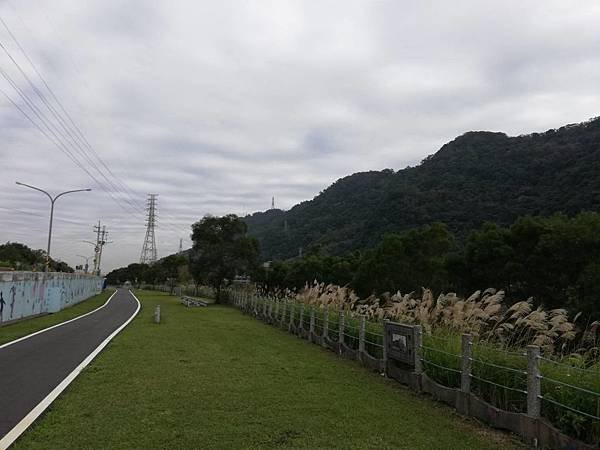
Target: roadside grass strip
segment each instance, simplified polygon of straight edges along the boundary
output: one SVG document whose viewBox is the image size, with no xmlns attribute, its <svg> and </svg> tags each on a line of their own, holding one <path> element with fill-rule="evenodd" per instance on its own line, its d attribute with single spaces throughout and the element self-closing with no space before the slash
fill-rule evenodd
<svg viewBox="0 0 600 450">
<path fill-rule="evenodd" d="M 422 449 L 520 449 L 520 444 L 509 435 L 497 432 L 454 414 L 450 409 L 327 351 L 276 328 L 263 324 L 233 308 L 216 305 L 205 308 L 184 308 L 178 298 L 155 292 L 135 291 L 143 306 L 140 313 L 87 367 L 48 409 L 43 417 L 14 444 L 15 449 L 74 448 L 130 449 L 135 448 L 311 448 L 378 449 L 393 448 Z M 154 307 L 161 304 L 161 324 L 153 323 Z"/>
</svg>

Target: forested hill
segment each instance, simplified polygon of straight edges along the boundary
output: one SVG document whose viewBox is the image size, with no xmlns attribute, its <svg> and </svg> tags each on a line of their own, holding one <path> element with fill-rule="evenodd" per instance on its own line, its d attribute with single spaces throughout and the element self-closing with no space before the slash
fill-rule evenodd
<svg viewBox="0 0 600 450">
<path fill-rule="evenodd" d="M 574 214 L 582 210 L 600 211 L 600 117 L 587 122 L 545 132 L 514 137 L 492 132 L 469 132 L 444 145 L 438 152 L 428 157 L 418 166 L 397 171 L 389 170 L 359 173 L 340 179 L 312 200 L 300 203 L 288 211 L 270 210 L 245 217 L 250 234 L 260 239 L 263 260 L 290 258 L 298 255 L 300 247 L 305 253 L 317 249 L 330 254 L 338 254 L 375 245 L 386 232 L 395 232 L 434 222 L 443 222 L 460 238 L 487 220 L 507 225 L 521 215 L 547 215 L 557 212 Z"/>
</svg>

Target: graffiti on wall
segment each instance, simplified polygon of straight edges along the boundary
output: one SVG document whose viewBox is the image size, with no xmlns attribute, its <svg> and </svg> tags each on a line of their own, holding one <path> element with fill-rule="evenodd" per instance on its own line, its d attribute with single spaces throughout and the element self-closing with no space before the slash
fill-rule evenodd
<svg viewBox="0 0 600 450">
<path fill-rule="evenodd" d="M 30 316 L 51 312 L 55 312 L 82 301 L 102 291 L 102 278 L 94 276 L 79 274 L 21 272 L 0 273 L 0 324 L 24 318 Z"/>
</svg>

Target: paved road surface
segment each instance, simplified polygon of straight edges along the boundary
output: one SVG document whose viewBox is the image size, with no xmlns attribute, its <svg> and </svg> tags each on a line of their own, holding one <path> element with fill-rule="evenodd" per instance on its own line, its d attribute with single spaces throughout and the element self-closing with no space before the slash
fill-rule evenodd
<svg viewBox="0 0 600 450">
<path fill-rule="evenodd" d="M 129 319 L 137 309 L 138 303 L 127 290 L 120 289 L 105 307 L 82 318 L 39 334 L 32 337 L 0 349 L 0 439 L 12 429 L 112 333 Z"/>
</svg>

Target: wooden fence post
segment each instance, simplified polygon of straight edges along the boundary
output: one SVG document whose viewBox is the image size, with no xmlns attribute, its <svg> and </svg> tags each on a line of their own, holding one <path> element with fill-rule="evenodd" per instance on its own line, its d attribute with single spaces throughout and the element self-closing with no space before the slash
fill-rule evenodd
<svg viewBox="0 0 600 450">
<path fill-rule="evenodd" d="M 310 313 L 309 333 L 309 341 L 313 341 L 315 325 L 315 312 L 314 307 L 312 307 Z"/>
<path fill-rule="evenodd" d="M 419 325 L 414 325 L 414 368 L 415 366 L 414 372 L 419 376 L 422 372 L 422 327 Z"/>
<path fill-rule="evenodd" d="M 471 378 L 472 368 L 472 335 L 464 333 L 466 334 L 462 334 L 461 341 L 461 391 L 464 393 L 470 393 Z"/>
<path fill-rule="evenodd" d="M 366 317 L 363 315 L 360 316 L 359 329 L 359 353 L 364 353 L 365 351 L 365 347 Z"/>
<path fill-rule="evenodd" d="M 539 364 L 540 352 L 540 347 L 533 345 L 527 345 L 527 357 L 528 361 L 527 368 L 527 415 L 533 418 L 539 418 L 541 411 L 541 388 Z"/>
</svg>

